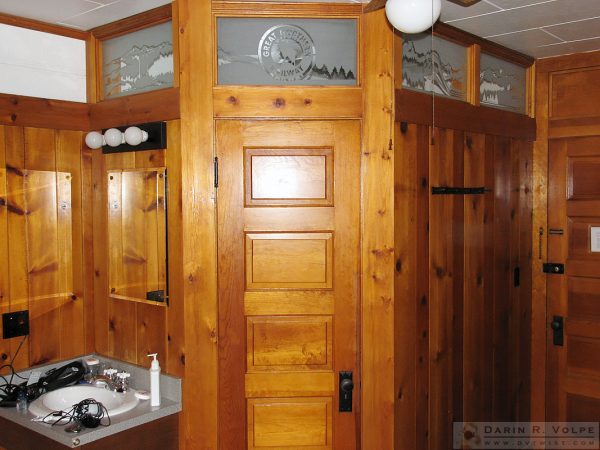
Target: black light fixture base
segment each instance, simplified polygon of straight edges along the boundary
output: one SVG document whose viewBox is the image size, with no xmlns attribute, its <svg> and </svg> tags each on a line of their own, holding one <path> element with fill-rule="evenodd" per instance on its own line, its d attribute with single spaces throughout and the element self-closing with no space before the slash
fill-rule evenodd
<svg viewBox="0 0 600 450">
<path fill-rule="evenodd" d="M 113 127 L 123 132 L 130 126 L 135 126 L 148 133 L 148 140 L 139 144 L 140 145 L 133 146 L 126 143 L 120 145 L 116 147 L 105 145 L 102 148 L 102 153 L 104 154 L 128 152 L 161 149 L 166 149 L 167 141 L 167 131 L 166 122 L 152 122 L 150 123 L 137 124 L 118 127 Z M 101 134 L 104 134 L 108 129 L 103 129 Z"/>
</svg>

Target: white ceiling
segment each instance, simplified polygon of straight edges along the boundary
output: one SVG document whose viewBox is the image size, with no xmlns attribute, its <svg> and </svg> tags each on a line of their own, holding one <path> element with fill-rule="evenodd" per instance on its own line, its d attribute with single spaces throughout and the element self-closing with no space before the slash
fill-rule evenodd
<svg viewBox="0 0 600 450">
<path fill-rule="evenodd" d="M 447 0 L 443 0 L 441 20 L 456 27 L 532 56 L 538 58 L 596 50 L 600 50 L 600 0 L 483 0 L 478 4 L 465 8 L 452 3 Z M 115 21 L 171 2 L 171 0 L 0 0 L 0 12 L 30 18 L 74 28 L 86 30 Z M 327 2 L 368 2 L 368 0 L 319 0 Z"/>
<path fill-rule="evenodd" d="M 50 23 L 83 30 L 87 30 L 146 11 L 171 2 L 171 0 L 0 0 L 0 12 Z"/>
<path fill-rule="evenodd" d="M 442 9 L 441 21 L 534 57 L 538 58 L 596 50 L 600 50 L 600 0 L 484 0 L 475 5 L 465 8 L 445 0 Z"/>
</svg>

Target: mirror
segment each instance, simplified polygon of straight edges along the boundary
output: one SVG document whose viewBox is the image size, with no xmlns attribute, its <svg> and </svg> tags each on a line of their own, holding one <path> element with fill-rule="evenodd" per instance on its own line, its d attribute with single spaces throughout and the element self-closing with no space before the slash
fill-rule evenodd
<svg viewBox="0 0 600 450">
<path fill-rule="evenodd" d="M 166 305 L 168 298 L 167 273 L 166 168 L 153 168 L 149 169 L 115 170 L 108 171 L 108 206 L 109 294 L 111 298 L 140 302 Z"/>
</svg>

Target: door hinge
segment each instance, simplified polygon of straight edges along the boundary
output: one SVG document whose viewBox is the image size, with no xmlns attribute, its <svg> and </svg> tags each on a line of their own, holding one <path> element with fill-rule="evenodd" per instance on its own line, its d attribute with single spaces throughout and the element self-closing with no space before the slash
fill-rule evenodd
<svg viewBox="0 0 600 450">
<path fill-rule="evenodd" d="M 214 177 L 214 187 L 217 188 L 218 188 L 219 182 L 219 176 L 218 161 L 218 157 L 214 157 L 213 163 Z"/>
<path fill-rule="evenodd" d="M 544 263 L 543 266 L 543 272 L 549 274 L 564 274 L 564 264 L 554 263 Z"/>
</svg>

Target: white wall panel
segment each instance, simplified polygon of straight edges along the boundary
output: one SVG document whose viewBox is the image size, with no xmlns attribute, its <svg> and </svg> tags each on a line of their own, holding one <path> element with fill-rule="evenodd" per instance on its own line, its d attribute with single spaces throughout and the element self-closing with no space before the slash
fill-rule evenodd
<svg viewBox="0 0 600 450">
<path fill-rule="evenodd" d="M 0 92 L 4 93 L 81 102 L 86 102 L 86 66 L 85 41 L 2 24 L 0 24 Z"/>
</svg>

